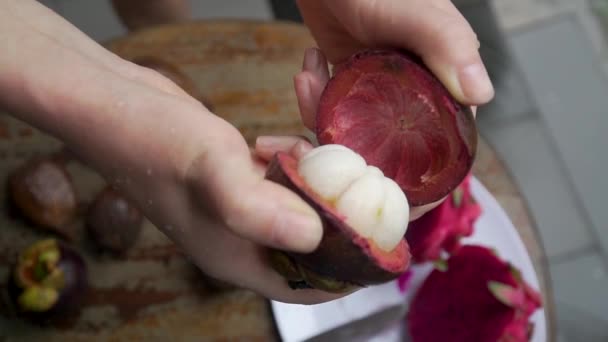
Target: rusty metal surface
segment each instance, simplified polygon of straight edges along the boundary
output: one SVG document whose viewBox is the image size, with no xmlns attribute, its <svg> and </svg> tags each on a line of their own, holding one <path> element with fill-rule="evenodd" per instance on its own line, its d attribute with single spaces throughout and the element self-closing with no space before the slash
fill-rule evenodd
<svg viewBox="0 0 608 342">
<path fill-rule="evenodd" d="M 49 327 L 39 327 L 7 317 L 6 308 L 0 308 L 0 341 L 267 341 L 276 339 L 271 313 L 266 300 L 246 290 L 213 291 L 200 273 L 161 232 L 147 221 L 142 234 L 134 247 L 122 258 L 96 253 L 83 230 L 74 243 L 84 255 L 89 266 L 92 287 L 79 315 Z M 120 56 L 129 59 L 153 55 L 177 66 L 195 82 L 201 94 L 213 104 L 216 113 L 236 126 L 251 144 L 259 134 L 309 134 L 300 123 L 291 77 L 300 69 L 304 48 L 315 44 L 306 29 L 296 24 L 247 21 L 217 21 L 185 23 L 151 29 L 108 42 L 106 46 Z M 9 262 L 13 260 L 19 250 L 36 239 L 48 235 L 6 215 L 5 177 L 20 163 L 34 155 L 52 153 L 62 148 L 59 142 L 25 124 L 0 114 L 0 215 L 0 287 L 5 286 Z M 528 216 L 525 205 L 511 179 L 491 148 L 482 141 L 474 171 L 505 208 L 518 229 L 532 256 L 546 295 L 550 293 L 543 251 Z M 70 164 L 69 171 L 75 181 L 79 196 L 86 203 L 105 183 L 93 172 L 77 164 Z M 77 228 L 83 227 L 79 220 Z"/>
</svg>

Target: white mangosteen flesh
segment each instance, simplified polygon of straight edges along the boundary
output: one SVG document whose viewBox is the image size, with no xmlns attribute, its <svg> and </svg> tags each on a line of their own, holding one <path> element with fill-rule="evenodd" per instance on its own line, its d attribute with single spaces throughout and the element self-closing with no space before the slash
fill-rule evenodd
<svg viewBox="0 0 608 342">
<path fill-rule="evenodd" d="M 338 212 L 346 217 L 346 223 L 354 229 L 361 236 L 371 240 L 382 250 L 389 252 L 395 248 L 403 238 L 409 222 L 409 204 L 405 194 L 395 181 L 385 176 L 379 168 L 367 165 L 366 161 L 358 154 L 345 146 L 333 144 L 327 144 L 313 149 L 301 158 L 298 164 L 298 172 L 310 188 L 326 201 L 333 204 Z"/>
</svg>

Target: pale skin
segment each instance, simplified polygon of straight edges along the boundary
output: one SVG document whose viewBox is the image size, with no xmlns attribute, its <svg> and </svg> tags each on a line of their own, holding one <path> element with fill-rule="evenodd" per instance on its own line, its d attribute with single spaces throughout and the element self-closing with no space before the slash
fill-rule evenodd
<svg viewBox="0 0 608 342">
<path fill-rule="evenodd" d="M 252 290 L 268 298 L 286 302 L 307 304 L 324 302 L 341 296 L 313 290 L 291 290 L 282 278 L 265 263 L 262 251 L 267 246 L 301 252 L 313 251 L 321 240 L 322 230 L 319 216 L 294 193 L 263 179 L 267 161 L 276 151 L 289 151 L 297 157 L 313 147 L 299 137 L 260 137 L 251 150 L 236 128 L 218 117 L 166 78 L 155 72 L 124 60 L 106 50 L 53 12 L 31 0 L 1 2 L 0 10 L 0 105 L 16 117 L 60 139 L 83 161 L 129 195 L 142 209 L 147 217 L 187 253 L 198 267 L 211 276 Z M 306 50 L 302 71 L 293 78 L 303 123 L 312 130 L 314 123 L 314 109 L 329 75 L 326 60 L 335 65 L 359 48 L 373 46 L 396 46 L 410 49 L 418 54 L 460 102 L 475 106 L 489 102 L 494 93 L 478 53 L 479 44 L 471 28 L 449 0 L 334 0 L 302 0 L 297 2 L 307 24 L 318 44 L 318 48 Z M 429 206 L 411 213 L 412 220 L 433 206 Z"/>
</svg>

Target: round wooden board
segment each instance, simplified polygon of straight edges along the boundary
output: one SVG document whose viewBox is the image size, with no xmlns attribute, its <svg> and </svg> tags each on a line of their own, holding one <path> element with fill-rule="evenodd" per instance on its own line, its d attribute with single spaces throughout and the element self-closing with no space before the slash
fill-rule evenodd
<svg viewBox="0 0 608 342">
<path fill-rule="evenodd" d="M 301 134 L 311 136 L 301 123 L 293 85 L 293 76 L 300 70 L 305 48 L 316 45 L 306 28 L 300 25 L 287 23 L 251 21 L 205 21 L 161 27 L 141 32 L 109 42 L 106 46 L 123 58 L 131 60 L 148 56 L 159 58 L 176 66 L 194 80 L 199 92 L 213 104 L 214 112 L 238 128 L 251 145 L 257 136 L 265 134 Z"/>
</svg>

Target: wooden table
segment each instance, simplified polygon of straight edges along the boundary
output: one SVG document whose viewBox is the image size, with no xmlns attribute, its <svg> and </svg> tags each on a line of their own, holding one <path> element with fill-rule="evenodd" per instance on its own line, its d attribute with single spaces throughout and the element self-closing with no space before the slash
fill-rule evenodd
<svg viewBox="0 0 608 342">
<path fill-rule="evenodd" d="M 6 341 L 218 341 L 231 340 L 264 341 L 277 339 L 268 301 L 246 290 L 212 291 L 207 282 L 170 241 L 147 221 L 143 233 L 135 247 L 122 259 L 95 253 L 81 228 L 75 244 L 85 256 L 91 272 L 92 288 L 79 316 L 53 327 L 37 327 L 7 317 L 6 310 L 0 310 L 0 341 Z M 213 103 L 216 113 L 234 124 L 251 143 L 260 134 L 309 134 L 300 123 L 291 77 L 299 70 L 304 49 L 315 44 L 306 29 L 296 24 L 247 21 L 206 21 L 154 28 L 108 42 L 105 46 L 126 59 L 144 56 L 155 56 L 174 64 L 193 79 L 203 95 Z M 526 244 L 540 278 L 551 333 L 553 329 L 554 312 L 544 252 L 528 215 L 526 206 L 511 178 L 494 152 L 482 138 L 474 172 L 506 210 Z M 5 115 L 0 115 L 0 178 L 4 183 L 7 173 L 24 160 L 34 155 L 51 153 L 62 148 L 58 141 Z M 8 269 L 7 265 L 25 245 L 48 234 L 0 214 L 0 286 L 4 285 Z M 69 167 L 82 201 L 87 201 L 105 184 L 95 173 L 75 163 Z M 0 203 L 4 203 L 4 190 L 0 196 Z M 4 213 L 6 208 L 2 204 L 0 212 Z"/>
</svg>

